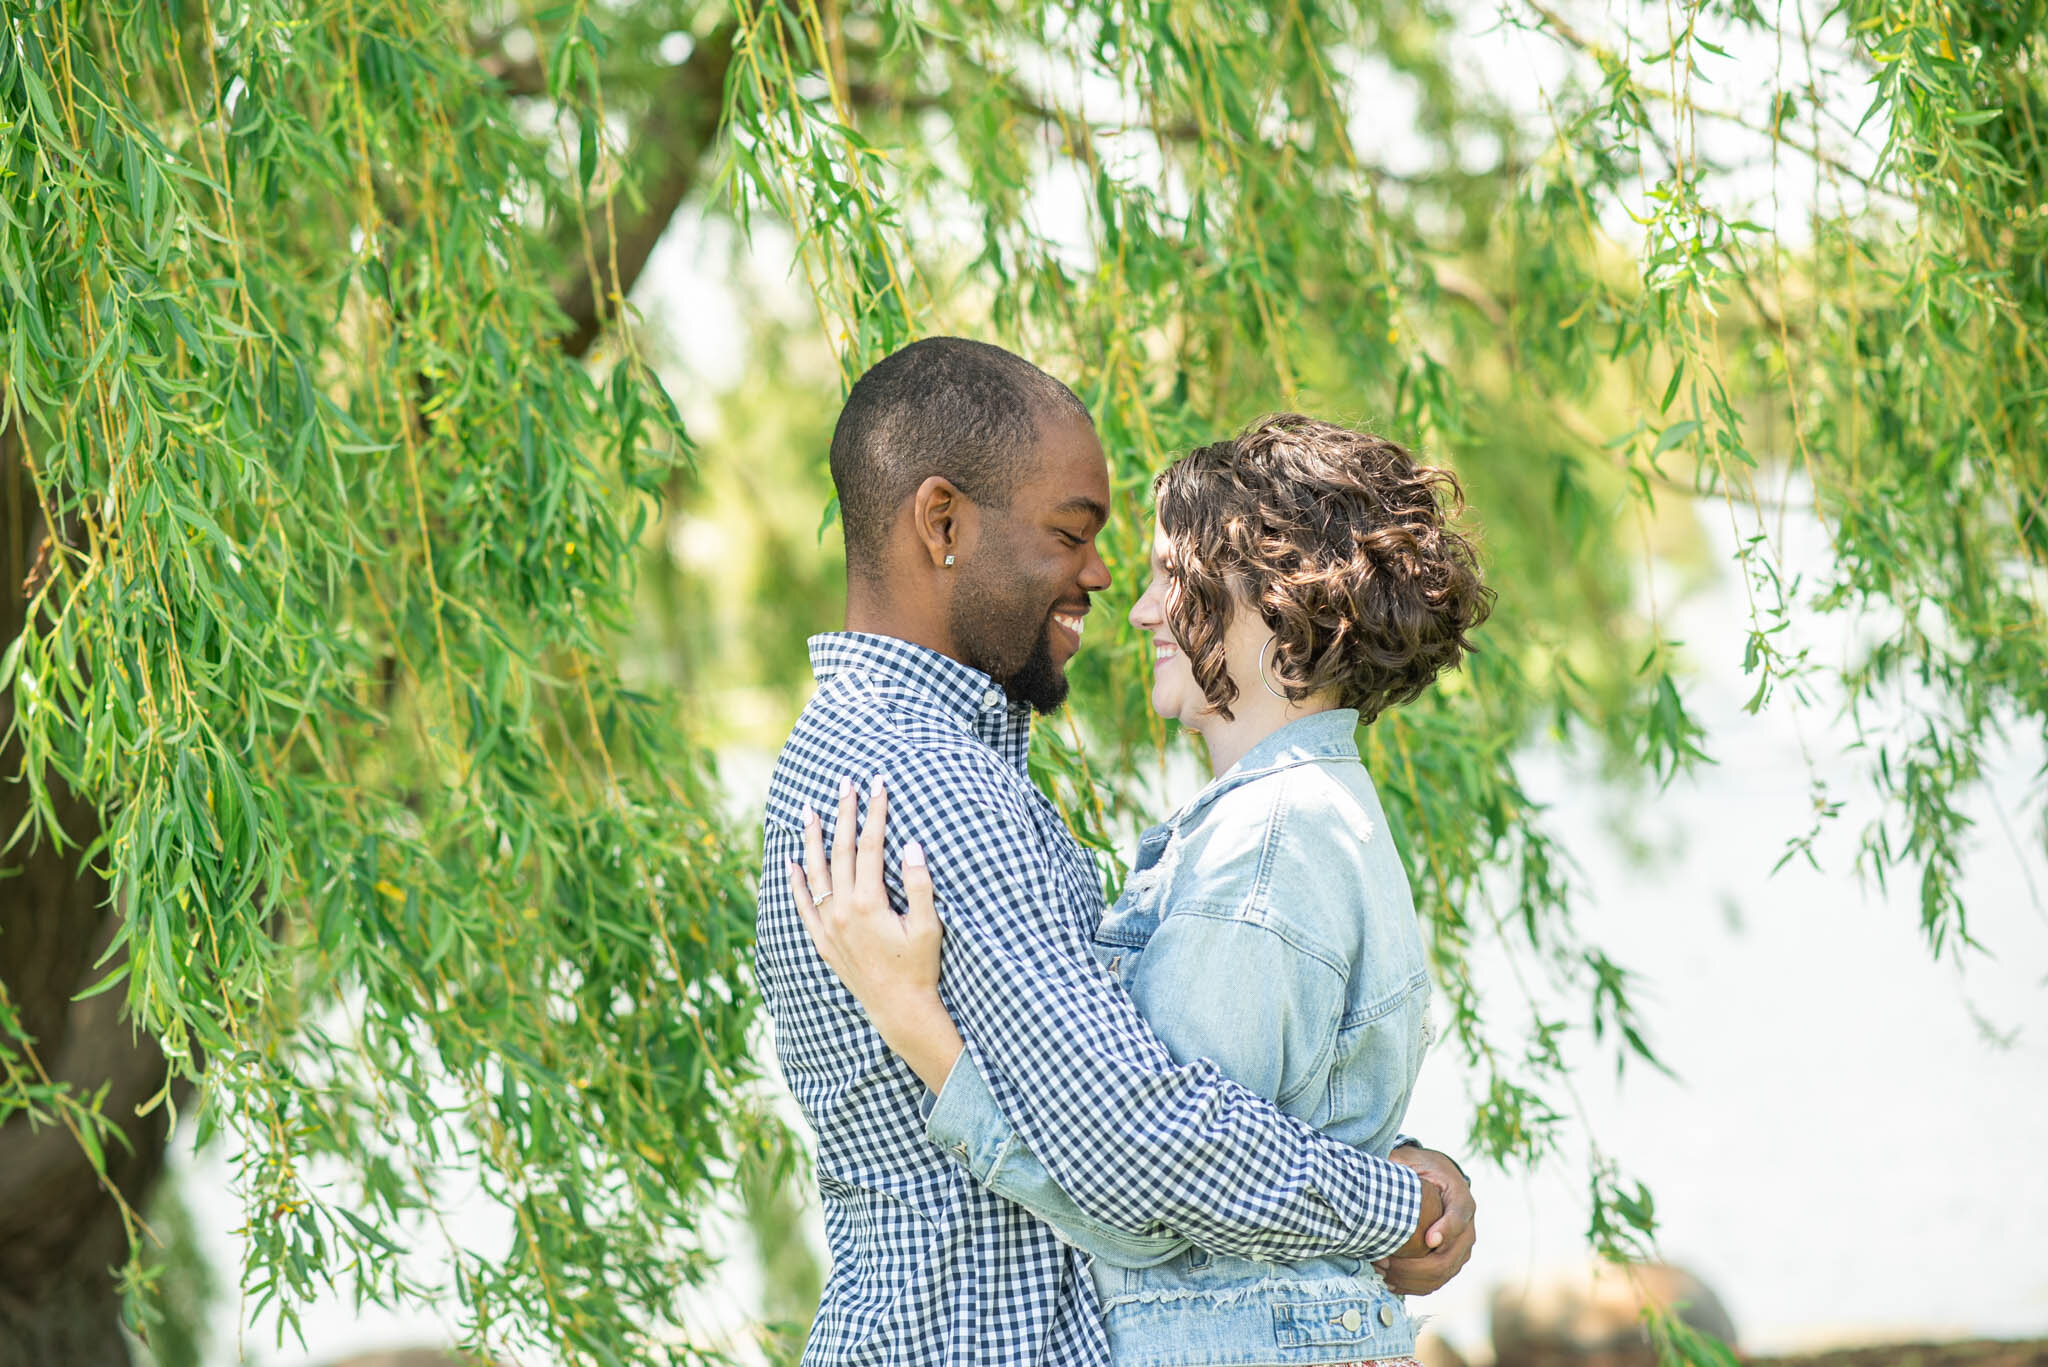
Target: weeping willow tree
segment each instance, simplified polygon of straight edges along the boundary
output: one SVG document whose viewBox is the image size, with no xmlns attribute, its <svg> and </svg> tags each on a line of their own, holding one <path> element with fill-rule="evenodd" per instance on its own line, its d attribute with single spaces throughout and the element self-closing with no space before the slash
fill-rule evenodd
<svg viewBox="0 0 2048 1367">
<path fill-rule="evenodd" d="M 7 352 L 9 874 L 3 931 L 0 1361 L 121 1360 L 111 1267 L 151 1237 L 135 1210 L 178 1111 L 233 1152 L 250 1253 L 244 1295 L 284 1315 L 336 1274 L 387 1300 L 413 1291 L 397 1248 L 409 1214 L 437 1209 L 453 1173 L 473 1171 L 510 1220 L 504 1247 L 436 1251 L 480 1338 L 605 1359 L 661 1327 L 658 1307 L 705 1268 L 691 1229 L 707 1186 L 747 1141 L 752 869 L 713 806 L 704 759 L 609 664 L 640 531 L 688 440 L 626 330 L 592 355 L 659 226 L 628 219 L 618 185 L 633 156 L 599 133 L 623 116 L 651 146 L 632 195 L 681 194 L 717 126 L 719 35 L 686 64 L 600 84 L 599 54 L 646 38 L 572 13 L 531 30 L 533 70 L 484 71 L 484 32 L 430 4 L 8 6 L 0 69 L 0 255 Z"/>
<path fill-rule="evenodd" d="M 1687 709 L 1682 655 L 1642 599 L 1645 522 L 1678 504 L 1727 521 L 1752 609 L 1741 652 L 1762 708 L 1831 690 L 1875 716 L 1910 698 L 1912 725 L 1872 730 L 1867 872 L 1914 879 L 1930 948 L 1953 953 L 1970 933 L 1957 882 L 1969 800 L 2003 731 L 2048 721 L 2045 153 L 2042 3 L 1624 4 L 1601 25 L 1558 4 L 1085 2 L 994 5 L 676 0 L 6 3 L 0 45 L 0 467 L 5 479 L 6 901 L 0 911 L 0 1362 L 120 1361 L 119 1296 L 148 1275 L 153 1233 L 137 1213 L 178 1113 L 231 1152 L 249 1240 L 244 1293 L 281 1320 L 330 1280 L 382 1301 L 452 1295 L 474 1349 L 594 1362 L 704 1354 L 677 1292 L 709 1275 L 700 1217 L 739 1164 L 778 1142 L 759 1112 L 748 953 L 756 835 L 718 816 L 716 778 L 671 697 L 620 681 L 641 544 L 695 453 L 628 300 L 678 208 L 781 231 L 843 382 L 912 337 L 949 330 L 1004 341 L 1072 381 L 1096 414 L 1118 491 L 1108 549 L 1127 596 L 1143 554 L 1148 476 L 1177 451 L 1280 406 L 1368 422 L 1460 471 L 1503 594 L 1480 655 L 1448 686 L 1364 733 L 1475 1077 L 1473 1150 L 1517 1163 L 1557 1151 L 1567 1030 L 1654 1061 L 1624 968 L 1574 931 L 1571 868 L 1517 774 L 1532 741 L 1587 748 L 1619 785 L 1664 783 L 1713 749 Z M 1033 770 L 1115 878 L 1116 823 L 1164 736 L 1144 706 L 1144 649 L 1120 625 L 1079 659 L 1072 718 L 1038 729 Z M 1454 39 L 1476 20 L 1520 27 L 1547 77 L 1524 104 L 1473 82 Z M 1649 1197 L 1596 1153 L 1589 1197 L 1593 1243 L 1626 1256 L 1655 1233 Z M 1762 511 L 1796 480 L 1834 545 L 1824 582 L 1794 581 Z M 466 1247 L 439 1220 L 462 1173 L 504 1211 L 505 1239 Z M 1469 960 L 1496 943 L 1545 988 L 1521 1002 L 1478 999 Z M 1852 658 L 1809 656 L 1801 629 L 1832 614 L 1885 624 Z"/>
</svg>

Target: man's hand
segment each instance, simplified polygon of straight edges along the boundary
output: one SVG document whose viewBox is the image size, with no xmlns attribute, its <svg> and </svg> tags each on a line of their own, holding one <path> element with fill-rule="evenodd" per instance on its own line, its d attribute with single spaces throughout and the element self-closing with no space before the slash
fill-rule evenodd
<svg viewBox="0 0 2048 1367">
<path fill-rule="evenodd" d="M 1400 1254 L 1375 1263 L 1392 1290 L 1402 1295 L 1427 1295 L 1439 1289 L 1465 1266 L 1476 1240 L 1475 1220 L 1476 1206 L 1467 1181 L 1448 1157 L 1435 1151 L 1409 1145 L 1394 1150 L 1388 1157 L 1416 1171 L 1423 1182 L 1441 1196 L 1443 1214 L 1423 1230 L 1422 1242 L 1429 1250 L 1412 1255 Z"/>
</svg>

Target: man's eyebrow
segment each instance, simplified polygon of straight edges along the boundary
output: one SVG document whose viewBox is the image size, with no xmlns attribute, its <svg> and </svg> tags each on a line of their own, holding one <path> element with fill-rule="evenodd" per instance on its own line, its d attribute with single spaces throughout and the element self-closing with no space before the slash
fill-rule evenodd
<svg viewBox="0 0 2048 1367">
<path fill-rule="evenodd" d="M 1075 512 L 1085 512 L 1091 515 L 1099 525 L 1106 525 L 1109 514 L 1108 508 L 1100 502 L 1089 497 L 1076 495 L 1064 501 L 1054 509 L 1054 516 L 1061 516 Z"/>
</svg>

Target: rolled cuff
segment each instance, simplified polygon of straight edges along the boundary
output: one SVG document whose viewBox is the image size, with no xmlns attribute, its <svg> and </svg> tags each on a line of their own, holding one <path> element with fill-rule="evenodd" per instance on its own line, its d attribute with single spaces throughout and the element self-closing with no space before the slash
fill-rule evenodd
<svg viewBox="0 0 2048 1367">
<path fill-rule="evenodd" d="M 978 1182 L 986 1182 L 1006 1142 L 1014 1132 L 992 1096 L 971 1046 L 962 1049 L 939 1094 L 925 1112 L 926 1137 L 967 1169 Z"/>
<path fill-rule="evenodd" d="M 1388 1192 L 1389 1207 L 1385 1212 L 1387 1234 L 1377 1240 L 1362 1244 L 1355 1249 L 1355 1255 L 1373 1261 L 1396 1253 L 1412 1236 L 1421 1217 L 1421 1176 L 1400 1164 L 1391 1164 L 1393 1189 Z"/>
</svg>

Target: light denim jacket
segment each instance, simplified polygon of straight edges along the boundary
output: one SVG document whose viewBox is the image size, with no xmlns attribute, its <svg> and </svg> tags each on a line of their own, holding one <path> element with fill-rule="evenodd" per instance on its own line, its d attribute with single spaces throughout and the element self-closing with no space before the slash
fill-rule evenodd
<svg viewBox="0 0 2048 1367">
<path fill-rule="evenodd" d="M 1176 1061 L 1208 1057 L 1229 1077 L 1332 1136 L 1385 1157 L 1393 1146 L 1426 1046 L 1428 986 L 1422 942 L 1407 879 L 1355 741 L 1356 711 L 1339 709 L 1304 717 L 1268 737 L 1170 819 L 1144 833 L 1124 892 L 1096 931 L 1094 950 L 1104 967 L 1118 976 Z M 1328 1257 L 1288 1265 L 1209 1253 L 1171 1232 L 1117 1230 L 1081 1212 L 1012 1131 L 966 1051 L 927 1116 L 927 1132 L 987 1187 L 1029 1209 L 1092 1258 L 1093 1276 L 1116 1367 L 1219 1367 L 1223 1364 L 1318 1364 L 1411 1354 L 1416 1332 L 1400 1300 L 1362 1258 Z"/>
</svg>

